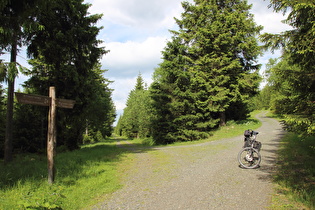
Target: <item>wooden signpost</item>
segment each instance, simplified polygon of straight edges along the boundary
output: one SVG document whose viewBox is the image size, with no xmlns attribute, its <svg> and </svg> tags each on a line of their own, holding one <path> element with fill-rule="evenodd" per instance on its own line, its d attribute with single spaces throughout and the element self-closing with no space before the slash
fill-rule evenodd
<svg viewBox="0 0 315 210">
<path fill-rule="evenodd" d="M 51 184 L 54 182 L 55 174 L 54 161 L 56 141 L 56 107 L 72 109 L 75 103 L 75 100 L 61 99 L 56 98 L 55 89 L 55 87 L 50 87 L 49 92 L 49 96 L 34 95 L 30 94 L 19 93 L 15 93 L 15 95 L 19 103 L 30 104 L 44 106 L 49 106 L 48 122 L 47 143 L 47 150 L 48 172 L 48 183 Z"/>
</svg>

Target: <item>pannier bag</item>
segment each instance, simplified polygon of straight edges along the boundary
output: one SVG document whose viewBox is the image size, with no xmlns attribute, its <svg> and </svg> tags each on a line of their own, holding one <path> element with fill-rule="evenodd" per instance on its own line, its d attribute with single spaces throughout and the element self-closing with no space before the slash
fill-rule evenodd
<svg viewBox="0 0 315 210">
<path fill-rule="evenodd" d="M 253 147 L 259 151 L 260 151 L 262 145 L 261 142 L 257 141 L 255 141 Z"/>
<path fill-rule="evenodd" d="M 245 130 L 244 135 L 246 137 L 250 137 L 252 135 L 252 131 L 250 130 Z"/>
<path fill-rule="evenodd" d="M 251 145 L 250 140 L 248 138 L 247 140 L 245 139 L 243 148 L 248 147 L 252 146 Z"/>
</svg>

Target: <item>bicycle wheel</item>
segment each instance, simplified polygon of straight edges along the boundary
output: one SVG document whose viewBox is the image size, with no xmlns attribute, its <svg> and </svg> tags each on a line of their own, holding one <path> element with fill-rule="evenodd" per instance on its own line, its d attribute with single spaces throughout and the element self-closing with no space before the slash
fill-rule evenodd
<svg viewBox="0 0 315 210">
<path fill-rule="evenodd" d="M 259 152 L 255 149 L 251 147 L 246 147 L 241 150 L 238 155 L 238 160 L 242 168 L 252 169 L 258 167 L 261 161 L 261 156 Z"/>
</svg>

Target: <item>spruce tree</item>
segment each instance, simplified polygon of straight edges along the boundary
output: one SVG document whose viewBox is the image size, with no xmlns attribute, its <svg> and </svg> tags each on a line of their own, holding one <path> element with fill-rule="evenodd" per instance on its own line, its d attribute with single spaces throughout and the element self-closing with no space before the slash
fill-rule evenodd
<svg viewBox="0 0 315 210">
<path fill-rule="evenodd" d="M 157 141 L 164 143 L 170 141 L 194 140 L 205 137 L 214 127 L 225 124 L 227 119 L 238 119 L 243 117 L 234 113 L 241 113 L 245 118 L 248 111 L 248 100 L 251 95 L 255 94 L 258 88 L 259 77 L 258 73 L 259 65 L 255 64 L 260 51 L 256 38 L 262 28 L 256 25 L 249 11 L 250 7 L 245 0 L 195 0 L 194 3 L 182 2 L 184 10 L 181 19 L 175 19 L 179 27 L 179 31 L 170 31 L 173 35 L 163 53 L 163 61 L 155 73 L 155 79 L 152 85 L 152 96 L 155 101 L 156 115 L 156 133 Z M 162 137 L 160 131 L 164 132 Z"/>
<path fill-rule="evenodd" d="M 5 119 L 6 121 L 5 114 L 6 112 L 5 107 L 5 103 L 6 103 L 4 95 L 4 90 L 1 84 L 0 85 L 0 121 L 1 125 L 5 125 Z M 3 158 L 4 154 L 4 147 L 5 127 L 3 126 L 1 126 L 0 131 L 0 158 Z"/>
<path fill-rule="evenodd" d="M 14 89 L 15 79 L 18 74 L 17 61 L 17 57 L 19 52 L 19 48 L 27 44 L 30 40 L 31 34 L 35 32 L 41 28 L 40 25 L 37 25 L 34 20 L 38 8 L 42 9 L 41 4 L 44 1 L 26 0 L 5 0 L 0 2 L 0 16 L 1 20 L 0 25 L 0 55 L 4 51 L 10 52 L 10 61 L 6 68 L 2 62 L 0 69 L 2 75 L 3 71 L 7 72 L 5 80 L 6 80 L 8 88 L 7 101 L 6 119 L 5 126 L 6 127 L 5 134 L 5 151 L 4 162 L 6 163 L 12 161 L 13 157 L 13 125 L 14 103 Z"/>
<path fill-rule="evenodd" d="M 123 114 L 119 120 L 119 128 L 118 132 L 127 137 L 132 138 L 143 138 L 149 136 L 150 132 L 150 101 L 147 88 L 145 87 L 143 79 L 140 73 L 137 78 L 137 82 L 134 89 L 130 93 L 127 100 L 126 107 Z"/>
<path fill-rule="evenodd" d="M 74 99 L 76 103 L 73 109 L 59 109 L 57 115 L 58 120 L 57 125 L 58 135 L 63 137 L 57 143 L 61 145 L 65 145 L 68 149 L 76 149 L 83 140 L 82 135 L 86 128 L 86 120 L 92 123 L 90 119 L 92 106 L 96 106 L 95 101 L 102 105 L 110 107 L 105 100 L 111 103 L 107 98 L 110 94 L 105 80 L 101 75 L 98 62 L 102 55 L 108 52 L 103 48 L 98 45 L 102 42 L 96 38 L 101 29 L 95 25 L 102 16 L 97 14 L 91 15 L 88 11 L 90 5 L 83 2 L 83 0 L 58 0 L 54 1 L 45 1 L 44 6 L 45 10 L 40 10 L 36 16 L 36 22 L 45 29 L 35 33 L 27 50 L 29 55 L 41 64 L 34 68 L 29 72 L 31 77 L 26 86 L 33 89 L 36 94 L 47 95 L 49 86 L 55 86 L 58 98 Z M 108 113 L 113 111 L 108 109 Z"/>
<path fill-rule="evenodd" d="M 281 89 L 285 88 L 288 89 L 282 100 L 285 99 L 288 101 L 286 109 L 281 108 L 285 104 L 276 104 L 279 111 L 289 114 L 298 114 L 301 116 L 288 117 L 285 121 L 294 132 L 307 134 L 308 135 L 315 135 L 315 79 L 314 73 L 315 71 L 315 32 L 315 5 L 313 0 L 301 0 L 297 1 L 287 0 L 271 0 L 270 6 L 272 6 L 276 12 L 288 13 L 287 19 L 283 21 L 291 26 L 292 30 L 285 31 L 279 34 L 270 34 L 266 33 L 261 36 L 263 42 L 265 42 L 265 47 L 273 50 L 281 47 L 283 51 L 282 61 L 277 64 L 276 68 L 281 67 L 282 71 L 272 71 L 272 76 L 278 76 L 278 78 L 272 78 L 273 80 L 282 85 Z M 287 83 L 291 84 L 286 87 L 283 85 Z"/>
</svg>

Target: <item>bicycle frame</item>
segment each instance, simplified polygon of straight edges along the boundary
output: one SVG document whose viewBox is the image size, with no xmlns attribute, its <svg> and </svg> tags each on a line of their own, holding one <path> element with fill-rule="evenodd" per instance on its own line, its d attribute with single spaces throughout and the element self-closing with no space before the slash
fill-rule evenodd
<svg viewBox="0 0 315 210">
<path fill-rule="evenodd" d="M 251 147 L 254 148 L 255 141 L 256 142 L 257 142 L 256 140 L 257 136 L 259 133 L 260 132 L 252 131 L 252 135 L 250 136 L 246 136 L 244 142 L 245 142 L 243 148 L 247 147 Z"/>
<path fill-rule="evenodd" d="M 243 149 L 239 152 L 238 156 L 238 160 L 240 164 L 241 167 L 251 169 L 249 168 L 254 168 L 259 167 L 260 162 L 261 160 L 261 156 L 259 152 L 259 151 L 261 147 L 261 143 L 257 141 L 256 140 L 258 133 L 258 132 L 251 130 L 247 130 L 244 134 L 245 136 Z"/>
</svg>

